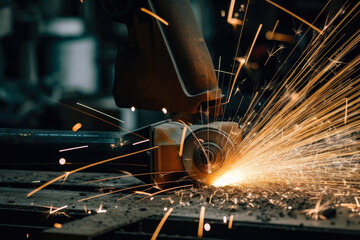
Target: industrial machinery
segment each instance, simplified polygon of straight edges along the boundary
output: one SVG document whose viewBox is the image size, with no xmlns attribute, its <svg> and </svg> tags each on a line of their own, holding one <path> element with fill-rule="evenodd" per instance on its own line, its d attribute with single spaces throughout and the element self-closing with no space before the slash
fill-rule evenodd
<svg viewBox="0 0 360 240">
<path fill-rule="evenodd" d="M 113 89 L 114 98 L 119 107 L 155 110 L 160 110 L 164 108 L 170 112 L 185 115 L 194 115 L 191 119 L 197 118 L 199 111 L 214 115 L 221 115 L 221 106 L 222 94 L 218 86 L 212 61 L 204 40 L 188 1 L 120 1 L 104 0 L 102 3 L 106 11 L 113 19 L 126 23 L 129 31 L 130 46 L 118 55 L 115 66 L 115 83 Z M 236 123 L 228 122 L 214 122 L 203 126 L 195 124 L 189 127 L 181 123 L 167 121 L 156 123 L 128 134 L 112 133 L 83 133 L 59 132 L 53 131 L 49 133 L 45 131 L 4 129 L 1 133 L 1 147 L 6 156 L 5 161 L 21 162 L 26 161 L 26 157 L 41 154 L 46 159 L 60 159 L 61 154 L 55 150 L 60 147 L 65 148 L 89 142 L 102 146 L 94 148 L 100 153 L 91 156 L 113 156 L 135 152 L 140 150 L 156 146 L 159 148 L 145 157 L 134 156 L 149 166 L 147 172 L 174 172 L 180 174 L 171 174 L 166 177 L 156 174 L 152 177 L 157 183 L 177 179 L 185 172 L 195 179 L 208 184 L 207 175 L 219 170 L 230 154 L 233 144 L 228 136 L 231 131 L 237 131 Z M 154 18 L 140 11 L 143 6 L 167 19 L 169 26 L 165 25 Z M 182 133 L 184 128 L 188 128 L 185 136 L 182 140 Z M 122 146 L 122 142 L 128 142 L 127 146 Z M 179 154 L 180 145 L 184 152 Z M 10 168 L 12 162 L 6 162 Z M 22 149 L 21 153 L 15 150 Z M 40 158 L 36 159 L 41 162 Z"/>
<path fill-rule="evenodd" d="M 133 131 L 42 130 L 5 128 L 0 130 L 0 157 L 2 167 L 0 177 L 0 236 L 10 239 L 151 239 L 197 239 L 204 236 L 213 239 L 237 239 L 241 238 L 262 239 L 270 236 L 279 239 L 359 239 L 358 204 L 348 203 L 351 196 L 341 196 L 354 211 L 333 209 L 316 198 L 310 184 L 291 192 L 286 182 L 277 185 L 277 189 L 254 186 L 229 187 L 219 188 L 209 185 L 212 174 L 217 173 L 233 155 L 241 135 L 238 123 L 230 121 L 216 121 L 216 117 L 222 114 L 223 96 L 218 84 L 212 60 L 188 0 L 102 0 L 101 4 L 106 13 L 114 20 L 126 24 L 129 34 L 129 45 L 117 54 L 115 62 L 115 79 L 113 89 L 113 97 L 118 107 L 168 112 L 169 119 L 151 124 Z M 321 214 L 330 221 L 313 221 L 305 214 L 299 215 L 296 208 L 317 214 Z M 325 187 L 322 191 L 334 195 L 340 194 Z M 1 2 L 5 2 L 7 7 L 9 0 L 0 1 L 0 20 L 3 15 Z M 162 18 L 164 22 L 147 13 L 150 12 Z M 58 101 L 58 91 L 51 94 Z M 239 5 L 239 11 L 245 7 L 242 1 Z M 206 122 L 200 124 L 200 119 L 205 116 Z M 223 1 L 205 1 L 217 4 Z M 77 108 L 61 103 L 73 110 Z M 30 53 L 29 62 L 35 55 Z M 4 34 L 0 28 L 0 37 Z M 70 39 L 61 39 L 64 43 Z M 261 49 L 256 53 L 261 56 Z"/>
</svg>

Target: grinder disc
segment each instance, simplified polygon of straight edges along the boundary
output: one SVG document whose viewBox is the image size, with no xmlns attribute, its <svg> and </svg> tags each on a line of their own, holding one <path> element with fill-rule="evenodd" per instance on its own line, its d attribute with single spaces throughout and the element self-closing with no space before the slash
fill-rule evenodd
<svg viewBox="0 0 360 240">
<path fill-rule="evenodd" d="M 228 156 L 231 152 L 234 146 L 232 142 L 227 135 L 223 132 L 217 129 L 211 128 L 202 128 L 195 131 L 187 137 L 184 143 L 184 149 L 183 153 L 182 158 L 183 165 L 189 176 L 198 181 L 209 184 L 208 180 L 212 173 L 216 172 L 222 167 Z"/>
</svg>

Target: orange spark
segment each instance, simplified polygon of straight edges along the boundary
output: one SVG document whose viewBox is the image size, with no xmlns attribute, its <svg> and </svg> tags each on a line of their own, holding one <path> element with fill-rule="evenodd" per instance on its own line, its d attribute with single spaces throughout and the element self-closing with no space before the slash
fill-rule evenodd
<svg viewBox="0 0 360 240">
<path fill-rule="evenodd" d="M 232 227 L 234 216 L 235 215 L 231 215 L 229 219 L 228 229 L 231 229 Z"/>
<path fill-rule="evenodd" d="M 271 33 L 271 36 L 273 36 L 276 29 L 278 25 L 279 22 L 279 20 L 276 21 L 275 25 Z M 272 38 L 272 37 L 271 37 Z"/>
<path fill-rule="evenodd" d="M 347 123 L 348 111 L 348 98 L 345 98 L 345 110 L 344 125 L 348 124 Z"/>
<path fill-rule="evenodd" d="M 156 229 L 152 236 L 151 240 L 155 240 L 157 237 L 162 227 L 169 216 L 173 210 L 173 208 L 170 208 L 163 217 Z"/>
<path fill-rule="evenodd" d="M 72 127 L 72 131 L 76 132 L 77 131 L 82 127 L 82 124 L 81 123 L 77 123 Z"/>
<path fill-rule="evenodd" d="M 51 101 L 59 104 L 66 107 L 82 113 L 92 117 L 106 123 L 118 128 L 133 135 L 137 136 L 143 139 L 147 139 L 146 138 L 138 134 L 126 129 L 119 126 L 113 123 L 99 117 L 89 113 L 81 110 L 77 108 L 71 106 L 55 100 L 51 98 L 46 97 L 47 99 Z M 120 119 L 119 121 L 121 121 Z M 135 109 L 134 110 L 135 112 Z"/>
<path fill-rule="evenodd" d="M 234 18 L 232 17 L 234 9 L 235 4 L 235 0 L 231 0 L 231 1 L 228 13 L 227 22 L 232 25 L 242 25 L 243 23 L 243 21 L 239 19 Z"/>
<path fill-rule="evenodd" d="M 250 49 L 246 59 L 245 64 L 246 65 L 248 61 L 251 54 L 252 50 L 254 46 L 258 36 L 263 25 L 261 23 L 258 28 L 257 32 L 253 41 Z"/>
<path fill-rule="evenodd" d="M 179 157 L 182 157 L 183 151 L 184 142 L 187 129 L 187 127 L 184 127 L 183 130 L 180 144 L 179 153 Z"/>
<path fill-rule="evenodd" d="M 83 107 L 98 113 L 113 119 L 119 122 L 124 123 L 124 121 L 114 117 L 110 115 L 98 110 L 81 103 L 77 102 L 76 104 Z"/>
<path fill-rule="evenodd" d="M 27 194 L 27 197 L 29 197 L 34 194 L 40 190 L 57 181 L 73 173 L 75 173 L 83 170 L 89 168 L 108 162 L 116 160 L 122 158 L 130 156 L 143 152 L 151 150 L 158 148 L 158 146 L 154 146 L 156 147 L 153 147 L 145 149 L 135 152 L 123 155 L 116 157 L 111 158 L 101 161 L 84 166 L 71 171 L 63 174 L 51 180 L 37 188 Z"/>
<path fill-rule="evenodd" d="M 322 34 L 322 31 L 316 27 L 315 26 L 304 19 L 295 14 L 281 6 L 269 0 L 266 0 L 267 2 L 284 11 L 294 17 L 301 21 L 315 30 L 319 33 Z"/>
<path fill-rule="evenodd" d="M 169 23 L 154 13 L 144 8 L 140 8 L 140 10 L 150 15 L 158 20 L 167 26 L 169 25 Z"/>
<path fill-rule="evenodd" d="M 54 228 L 62 228 L 62 224 L 58 223 L 54 223 Z"/>
<path fill-rule="evenodd" d="M 202 206 L 200 212 L 199 220 L 198 231 L 198 238 L 202 238 L 203 236 L 203 230 L 204 220 L 205 212 L 205 208 L 206 207 Z"/>
<path fill-rule="evenodd" d="M 244 65 L 246 61 L 244 58 L 242 58 L 239 60 L 240 64 L 235 75 L 231 89 L 229 93 L 229 96 L 227 100 L 224 104 L 225 104 L 229 103 L 231 98 L 234 87 L 237 79 L 240 72 L 240 71 Z"/>
<path fill-rule="evenodd" d="M 266 32 L 265 36 L 267 40 L 281 41 L 291 43 L 295 42 L 294 41 L 294 37 L 287 34 L 280 33 L 276 33 L 276 32 L 273 33 L 269 31 L 267 32 Z"/>
<path fill-rule="evenodd" d="M 140 199 L 137 201 L 141 201 L 148 198 L 161 193 L 169 191 L 180 188 L 192 187 L 194 185 L 192 184 L 188 184 L 190 185 L 179 186 L 166 189 L 153 193 L 150 195 Z"/>
</svg>

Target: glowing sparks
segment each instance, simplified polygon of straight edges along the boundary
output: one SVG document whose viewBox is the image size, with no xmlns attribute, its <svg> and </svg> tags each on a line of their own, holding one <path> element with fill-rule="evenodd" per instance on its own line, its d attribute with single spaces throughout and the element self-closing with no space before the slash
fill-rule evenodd
<svg viewBox="0 0 360 240">
<path fill-rule="evenodd" d="M 268 51 L 268 57 L 265 63 L 264 64 L 265 67 L 271 57 L 275 56 L 277 53 L 285 48 L 283 45 L 280 45 L 278 49 L 276 51 L 275 49 L 274 51 L 275 45 L 271 51 Z"/>
<path fill-rule="evenodd" d="M 153 234 L 151 240 L 155 240 L 157 237 L 159 233 L 165 222 L 173 210 L 173 208 L 169 208 L 169 209 L 163 217 L 160 222 Z"/>
<path fill-rule="evenodd" d="M 72 127 L 72 131 L 76 132 L 77 131 L 82 127 L 82 124 L 81 123 L 77 123 Z"/>
<path fill-rule="evenodd" d="M 231 0 L 229 9 L 228 13 L 227 22 L 232 25 L 242 25 L 243 23 L 243 21 L 239 19 L 235 18 L 233 18 L 233 15 L 235 3 L 236 0 Z"/>
<path fill-rule="evenodd" d="M 248 110 L 239 121 L 240 130 L 243 137 L 230 136 L 235 143 L 234 150 L 236 156 L 229 158 L 219 171 L 213 172 L 211 179 L 213 185 L 218 186 L 247 183 L 278 182 L 296 183 L 301 182 L 325 182 L 339 185 L 346 181 L 359 179 L 358 162 L 360 158 L 358 131 L 360 127 L 359 106 L 360 100 L 360 80 L 359 75 L 360 55 L 354 50 L 360 42 L 359 31 L 351 35 L 346 32 L 346 27 L 357 21 L 353 17 L 360 2 L 335 26 L 326 34 L 315 36 L 300 59 L 296 62 L 282 82 L 270 82 L 266 88 L 274 90 L 267 103 L 257 112 L 254 108 L 263 94 L 257 92 L 253 95 Z M 338 35 L 343 36 L 340 41 Z"/>
<path fill-rule="evenodd" d="M 29 197 L 42 189 L 55 182 L 67 177 L 69 175 L 83 170 L 86 169 L 102 164 L 112 161 L 130 156 L 141 153 L 147 151 L 156 149 L 159 146 L 154 146 L 156 147 L 153 147 L 145 149 L 135 152 L 123 155 L 117 157 L 111 158 L 94 163 L 78 168 L 69 172 L 63 174 L 51 180 L 37 188 L 27 194 L 27 197 Z"/>
<path fill-rule="evenodd" d="M 88 106 L 80 103 L 78 101 L 76 104 L 83 107 L 93 111 L 101 114 L 105 116 L 115 120 L 119 122 L 124 123 L 124 121 L 114 117 L 110 115 L 98 110 Z"/>
<path fill-rule="evenodd" d="M 273 33 L 269 31 L 267 32 L 266 32 L 265 36 L 267 40 L 271 40 L 284 42 L 293 43 L 294 41 L 294 37 L 287 34 L 279 33 Z"/>
<path fill-rule="evenodd" d="M 64 158 L 60 158 L 59 161 L 60 166 L 61 165 L 65 165 L 66 163 L 66 159 Z"/>
<path fill-rule="evenodd" d="M 225 175 L 224 173 L 221 177 L 217 178 L 216 179 L 212 184 L 213 185 L 217 187 L 230 185 L 238 183 L 241 183 L 243 179 L 242 175 L 237 171 L 236 170 L 234 171 L 227 171 Z"/>
<path fill-rule="evenodd" d="M 211 229 L 211 225 L 209 223 L 205 223 L 204 226 L 204 230 L 206 231 L 210 231 Z"/>
<path fill-rule="evenodd" d="M 151 141 L 148 139 L 146 139 L 132 144 L 132 145 L 136 145 L 140 144 Z"/>
<path fill-rule="evenodd" d="M 221 16 L 224 17 L 225 17 L 226 13 L 225 10 L 221 10 Z"/>
<path fill-rule="evenodd" d="M 133 112 L 137 111 L 135 110 L 137 109 L 133 106 L 129 109 Z"/>
<path fill-rule="evenodd" d="M 165 114 L 167 114 L 167 112 L 168 112 L 166 108 L 162 108 L 162 112 Z"/>
<path fill-rule="evenodd" d="M 273 29 L 271 32 L 271 40 L 272 38 L 274 35 L 274 34 L 279 22 L 279 20 L 277 20 Z"/>
<path fill-rule="evenodd" d="M 99 208 L 95 211 L 98 213 L 105 213 L 108 211 L 105 209 L 103 209 L 103 204 L 101 201 Z"/>
<path fill-rule="evenodd" d="M 182 157 L 183 152 L 183 148 L 186 134 L 187 128 L 188 127 L 184 127 L 182 133 L 181 141 L 180 142 L 179 153 L 179 157 Z"/>
<path fill-rule="evenodd" d="M 322 31 L 316 27 L 315 26 L 304 19 L 298 16 L 290 11 L 279 5 L 269 0 L 265 0 L 269 3 L 280 9 L 285 12 L 296 18 L 302 22 L 309 26 L 315 30 L 319 33 L 322 34 Z"/>
<path fill-rule="evenodd" d="M 228 229 L 232 229 L 233 222 L 234 218 L 234 215 L 231 215 L 229 219 Z"/>
<path fill-rule="evenodd" d="M 157 15 L 154 13 L 144 8 L 140 8 L 140 10 L 150 15 L 158 20 L 167 26 L 170 24 L 162 18 Z"/>
<path fill-rule="evenodd" d="M 62 224 L 58 223 L 54 223 L 54 228 L 62 228 Z"/>
<path fill-rule="evenodd" d="M 52 210 L 53 206 L 52 208 L 52 204 L 49 212 L 49 214 L 53 214 L 64 209 L 68 207 L 67 205 L 63 206 L 59 208 L 57 208 L 54 210 Z"/>
<path fill-rule="evenodd" d="M 240 72 L 240 71 L 244 65 L 246 61 L 244 58 L 240 58 L 239 60 L 240 64 L 237 70 L 234 78 L 233 81 L 230 91 L 227 101 L 223 104 L 225 104 L 229 103 L 232 95 L 232 93 L 234 89 L 235 84 Z"/>
<path fill-rule="evenodd" d="M 71 148 L 63 149 L 59 150 L 59 152 L 63 152 L 75 150 L 86 148 L 89 146 L 87 145 L 83 145 L 85 146 L 80 146 Z"/>
<path fill-rule="evenodd" d="M 344 121 L 344 125 L 346 125 L 348 116 L 348 98 L 345 98 L 345 112 Z"/>
<path fill-rule="evenodd" d="M 245 66 L 247 64 L 250 56 L 252 52 L 252 50 L 258 37 L 260 32 L 263 25 L 261 24 L 260 24 L 257 31 L 251 46 L 246 58 L 245 62 Z"/>
<path fill-rule="evenodd" d="M 199 220 L 198 231 L 198 238 L 202 238 L 203 236 L 203 232 L 204 220 L 205 212 L 205 208 L 203 205 L 200 210 Z"/>
</svg>

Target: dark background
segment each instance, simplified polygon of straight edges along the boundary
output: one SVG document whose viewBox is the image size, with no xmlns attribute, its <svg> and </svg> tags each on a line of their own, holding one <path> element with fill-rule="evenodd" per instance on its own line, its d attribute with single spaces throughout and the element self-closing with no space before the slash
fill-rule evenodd
<svg viewBox="0 0 360 240">
<path fill-rule="evenodd" d="M 84 0 L 83 4 L 78 0 L 0 0 L 0 128 L 69 129 L 78 122 L 83 124 L 82 130 L 118 130 L 114 127 L 58 103 L 56 101 L 82 109 L 75 102 L 80 102 L 124 120 L 122 126 L 131 130 L 170 117 L 160 112 L 120 109 L 116 107 L 111 93 L 114 76 L 114 68 L 116 53 L 127 45 L 127 32 L 126 25 L 115 22 L 104 12 L 98 0 Z M 309 27 L 263 0 L 250 0 L 249 7 L 238 53 L 236 52 L 241 26 L 233 26 L 226 22 L 230 0 L 190 0 L 192 6 L 206 41 L 216 70 L 221 56 L 220 70 L 228 72 L 234 72 L 235 57 L 245 56 L 261 22 L 263 26 L 247 66 L 241 73 L 235 87 L 239 89 L 226 108 L 224 119 L 235 118 L 245 113 L 246 105 L 254 91 L 262 89 L 274 76 L 280 80 L 299 57 L 313 36 L 312 29 L 304 36 Z M 320 0 L 298 0 L 294 1 L 276 0 L 276 2 L 312 23 L 328 1 Z M 334 15 L 341 7 L 342 1 L 332 1 L 314 24 L 320 29 L 326 24 L 326 17 Z M 290 40 L 283 41 L 266 40 L 266 33 L 272 30 L 277 20 L 280 20 L 276 32 L 286 34 Z M 243 19 L 247 0 L 236 0 L 233 17 Z M 221 73 L 218 80 L 224 94 L 228 91 L 231 75 Z M 264 65 L 268 57 L 267 51 L 281 47 L 285 47 Z M 237 111 L 241 96 L 245 96 L 245 104 Z M 284 62 L 296 44 L 293 54 Z"/>
</svg>

